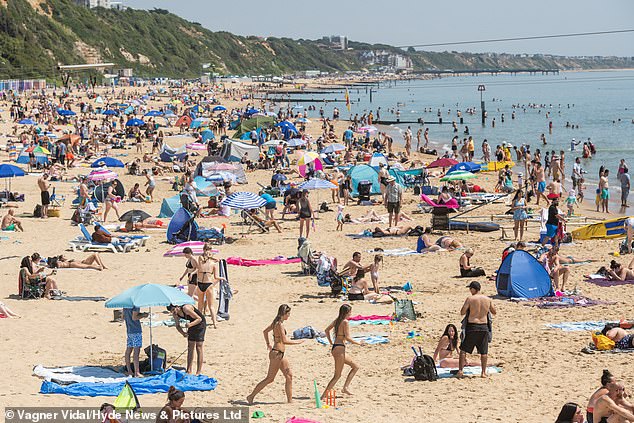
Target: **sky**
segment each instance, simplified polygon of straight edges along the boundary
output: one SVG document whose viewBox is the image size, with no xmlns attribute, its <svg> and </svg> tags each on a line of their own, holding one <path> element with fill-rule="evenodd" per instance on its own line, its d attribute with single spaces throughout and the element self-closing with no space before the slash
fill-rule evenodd
<svg viewBox="0 0 634 423">
<path fill-rule="evenodd" d="M 205 0 L 122 0 L 126 6 L 141 9 L 166 9 L 190 21 L 198 22 L 212 31 L 227 31 L 235 34 L 314 39 L 327 35 L 346 35 L 350 40 L 399 46 L 450 42 L 630 29 L 634 29 L 634 0 L 530 0 L 526 1 L 500 0 L 399 0 L 386 1 L 368 0 L 319 0 L 315 2 L 280 0 L 253 0 L 231 1 Z M 553 39 L 429 47 L 423 50 L 446 51 L 533 53 L 578 56 L 634 56 L 634 32 L 628 33 Z"/>
</svg>

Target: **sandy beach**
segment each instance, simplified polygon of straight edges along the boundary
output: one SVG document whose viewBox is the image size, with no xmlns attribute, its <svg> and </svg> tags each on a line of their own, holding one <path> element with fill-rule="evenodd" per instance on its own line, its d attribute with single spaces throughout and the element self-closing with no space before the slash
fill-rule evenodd
<svg viewBox="0 0 634 423">
<path fill-rule="evenodd" d="M 582 277 L 609 263 L 621 240 L 576 241 L 561 248 L 562 255 L 598 261 L 571 266 L 567 289 L 577 288 L 585 297 L 615 303 L 560 309 L 544 309 L 495 297 L 496 314 L 489 359 L 503 370 L 487 378 L 441 379 L 435 382 L 416 382 L 399 369 L 413 359 L 412 344 L 431 356 L 447 323 L 460 324 L 460 308 L 470 292 L 465 286 L 471 279 L 457 278 L 460 251 L 385 258 L 380 273 L 380 286 L 400 286 L 410 281 L 414 288 L 411 294 L 399 293 L 396 297 L 412 299 L 421 318 L 388 326 L 352 326 L 352 334 L 385 334 L 390 342 L 382 345 L 348 346 L 346 353 L 362 366 L 351 386 L 352 396 L 340 394 L 342 381 L 338 384 L 337 408 L 315 409 L 313 381 L 322 389 L 334 373 L 330 348 L 310 339 L 299 345 L 289 345 L 286 352 L 293 374 L 294 403 L 286 404 L 282 374 L 257 397 L 249 412 L 263 411 L 262 422 L 283 422 L 291 416 L 310 418 L 322 422 L 387 422 L 396 420 L 470 422 L 553 422 L 563 404 L 570 401 L 584 405 L 598 387 L 602 369 L 610 369 L 631 390 L 634 379 L 630 354 L 585 354 L 580 351 L 592 341 L 588 331 L 570 332 L 546 328 L 545 324 L 577 321 L 630 319 L 634 313 L 632 285 L 602 287 L 584 282 Z M 34 174 L 12 180 L 12 189 L 26 195 L 26 202 L 13 203 L 26 232 L 0 232 L 0 300 L 23 318 L 0 320 L 0 355 L 5 356 L 0 406 L 97 406 L 114 398 L 38 394 L 42 380 L 31 374 L 34 366 L 122 365 L 126 339 L 125 324 L 112 322 L 114 313 L 99 301 L 17 300 L 17 281 L 20 259 L 37 251 L 43 258 L 61 254 L 80 261 L 87 254 L 67 251 L 68 241 L 81 233 L 70 221 L 77 182 L 53 182 L 57 194 L 67 197 L 60 218 L 34 219 L 31 214 L 40 197 Z M 287 302 L 293 309 L 285 327 L 289 332 L 309 325 L 321 331 L 334 320 L 342 301 L 328 297 L 329 288 L 318 287 L 315 276 L 302 276 L 299 264 L 252 267 L 229 266 L 230 285 L 237 291 L 230 305 L 231 318 L 207 329 L 203 374 L 216 378 L 219 386 L 212 392 L 186 392 L 185 407 L 222 406 L 246 406 L 246 397 L 266 373 L 269 358 L 261 331 L 272 322 L 279 305 Z M 151 238 L 145 247 L 126 254 L 101 253 L 106 271 L 60 269 L 54 277 L 67 295 L 112 297 L 130 287 L 144 283 L 175 285 L 184 269 L 185 259 L 162 257 L 169 248 L 163 231 L 147 230 Z M 281 221 L 282 234 L 253 232 L 241 238 L 240 216 L 233 216 L 197 219 L 202 227 L 227 225 L 227 234 L 236 241 L 219 246 L 219 258 L 267 259 L 297 255 L 298 222 L 291 217 Z M 337 258 L 341 267 L 357 251 L 362 252 L 362 263 L 370 264 L 373 249 L 416 248 L 416 237 L 398 237 L 353 239 L 347 236 L 377 226 L 373 224 L 346 224 L 340 233 L 336 231 L 336 211 L 319 213 L 310 240 L 313 248 Z M 500 266 L 502 251 L 511 241 L 500 241 L 501 231 L 486 233 L 456 231 L 450 234 L 476 251 L 471 261 L 491 275 Z M 171 188 L 174 173 L 157 179 L 154 203 L 121 203 L 121 213 L 138 207 L 157 217 L 162 199 L 176 194 Z M 156 327 L 153 331 L 154 342 L 167 350 L 169 363 L 187 347 L 188 343 L 173 327 Z M 431 214 L 416 214 L 419 200 L 410 189 L 404 196 L 403 211 L 414 219 L 406 225 L 430 226 Z M 247 172 L 248 184 L 234 187 L 234 191 L 258 192 L 272 178 L 270 169 Z M 386 315 L 394 312 L 394 306 L 354 301 L 352 315 Z M 0 145 L 5 144 L 12 127 L 8 112 L 10 104 L 0 102 Z M 480 208 L 471 214 L 489 222 L 491 215 L 504 213 L 509 206 L 503 201 Z M 165 404 L 166 393 L 139 396 L 143 407 L 159 407 Z M 606 216 L 594 212 L 594 201 L 588 189 L 580 214 L 598 219 Z M 357 218 L 371 209 L 383 215 L 384 206 L 359 206 L 352 203 L 345 211 Z M 132 146 L 126 150 L 111 150 L 111 155 L 127 163 L 140 156 Z M 313 111 L 306 132 L 316 138 L 322 133 L 318 113 Z M 143 176 L 132 176 L 119 169 L 120 179 L 127 191 L 135 182 L 146 183 Z M 491 190 L 497 181 L 494 173 L 483 173 L 473 181 Z M 329 190 L 311 192 L 312 207 L 331 199 Z M 496 295 L 495 281 L 480 276 L 483 295 Z M 248 104 L 220 94 L 215 98 L 229 109 Z M 538 226 L 530 224 L 527 239 L 535 242 L 539 236 Z M 170 315 L 162 308 L 153 309 L 155 320 L 166 320 Z M 87 174 L 90 168 L 81 166 L 70 169 L 67 176 Z M 158 97 L 147 105 L 149 109 L 164 105 L 167 97 Z M 336 132 L 339 139 L 348 122 L 337 121 Z M 427 163 L 435 158 L 415 153 L 413 157 Z M 512 220 L 501 223 L 512 237 Z M 632 255 L 615 258 L 627 266 Z M 148 326 L 144 326 L 144 346 L 149 344 Z M 0 162 L 8 162 L 8 152 L 1 151 Z M 180 356 L 175 365 L 184 367 L 185 355 Z M 166 132 L 178 133 L 178 128 L 161 128 Z M 408 340 L 411 330 L 421 335 Z M 145 140 L 144 149 L 149 151 L 152 145 Z M 126 89 L 143 94 L 145 89 Z"/>
</svg>

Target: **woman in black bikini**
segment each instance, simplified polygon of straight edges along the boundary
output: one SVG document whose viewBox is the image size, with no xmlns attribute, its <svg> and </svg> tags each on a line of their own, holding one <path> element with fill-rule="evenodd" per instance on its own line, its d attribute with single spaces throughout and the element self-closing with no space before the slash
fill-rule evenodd
<svg viewBox="0 0 634 423">
<path fill-rule="evenodd" d="M 216 264 L 219 261 L 213 257 L 212 248 L 208 243 L 203 248 L 203 255 L 199 258 L 197 266 L 197 278 L 198 288 L 197 292 L 198 300 L 198 308 L 204 315 L 207 306 L 212 318 L 212 323 L 215 330 L 216 322 L 215 287 L 219 281 L 225 279 L 218 276 L 218 272 Z"/>
<path fill-rule="evenodd" d="M 202 370 L 203 362 L 203 350 L 204 338 L 206 330 L 206 320 L 203 314 L 193 306 L 188 304 L 180 306 L 171 305 L 166 308 L 171 312 L 176 325 L 175 326 L 179 333 L 188 338 L 187 373 L 192 374 L 194 350 L 196 351 L 197 357 L 197 366 L 196 375 L 200 375 Z M 185 325 L 186 332 L 180 325 L 180 319 L 184 319 L 189 320 Z"/>
<path fill-rule="evenodd" d="M 265 387 L 273 382 L 278 371 L 281 370 L 286 379 L 285 388 L 288 403 L 292 403 L 292 375 L 289 364 L 288 359 L 284 357 L 285 345 L 294 345 L 302 343 L 304 340 L 291 340 L 287 338 L 283 322 L 289 318 L 291 308 L 286 304 L 282 304 L 278 309 L 277 315 L 271 324 L 263 332 L 269 352 L 269 360 L 270 360 L 268 372 L 266 378 L 258 383 L 251 394 L 247 398 L 248 403 L 252 404 L 255 396 Z M 274 342 L 272 348 L 269 339 L 269 333 L 273 331 L 273 338 Z"/>
<path fill-rule="evenodd" d="M 304 227 L 306 232 L 306 238 L 308 238 L 310 231 L 310 227 L 311 221 L 313 217 L 313 211 L 310 202 L 308 198 L 308 190 L 303 190 L 302 194 L 298 202 L 298 211 L 300 222 L 300 231 L 299 238 L 303 237 Z"/>
<path fill-rule="evenodd" d="M 332 346 L 331 353 L 335 362 L 335 370 L 333 378 L 330 381 L 321 396 L 322 400 L 326 397 L 327 393 L 332 390 L 340 378 L 345 364 L 349 365 L 351 369 L 346 378 L 342 392 L 349 395 L 353 395 L 349 390 L 349 386 L 353 378 L 359 369 L 359 365 L 346 356 L 345 350 L 346 350 L 345 342 L 347 341 L 356 345 L 363 345 L 350 337 L 348 319 L 351 314 L 352 307 L 346 303 L 340 307 L 338 317 L 325 330 L 329 342 Z M 335 338 L 333 343 L 330 332 L 334 330 Z"/>
<path fill-rule="evenodd" d="M 193 296 L 197 287 L 197 272 L 198 262 L 193 257 L 193 250 L 189 247 L 185 247 L 183 250 L 183 254 L 187 259 L 186 268 L 183 274 L 179 279 L 181 282 L 186 275 L 188 278 L 188 295 L 193 298 Z"/>
</svg>

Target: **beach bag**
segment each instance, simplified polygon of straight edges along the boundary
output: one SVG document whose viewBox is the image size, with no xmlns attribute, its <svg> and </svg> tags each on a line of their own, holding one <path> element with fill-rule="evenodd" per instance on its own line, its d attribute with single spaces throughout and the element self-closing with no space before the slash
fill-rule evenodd
<svg viewBox="0 0 634 423">
<path fill-rule="evenodd" d="M 615 342 L 606 336 L 600 333 L 601 332 L 597 332 L 592 334 L 592 339 L 594 343 L 596 348 L 601 351 L 611 350 L 615 348 Z"/>
<path fill-rule="evenodd" d="M 36 205 L 33 212 L 33 216 L 36 218 L 41 218 L 43 214 L 43 210 L 42 205 L 38 205 L 40 204 Z"/>
<path fill-rule="evenodd" d="M 431 356 L 423 354 L 421 348 L 419 347 L 419 353 L 417 353 L 413 363 L 413 375 L 415 380 L 422 381 L 436 381 L 438 378 L 435 362 Z M 415 353 L 417 351 L 414 349 Z"/>
<path fill-rule="evenodd" d="M 293 332 L 293 339 L 313 339 L 317 337 L 317 332 L 314 328 L 310 326 L 307 326 L 302 328 L 298 329 Z"/>
<path fill-rule="evenodd" d="M 395 310 L 396 320 L 400 321 L 404 319 L 412 320 L 416 320 L 416 315 L 413 304 L 412 300 L 406 299 L 398 299 L 394 302 Z"/>
</svg>

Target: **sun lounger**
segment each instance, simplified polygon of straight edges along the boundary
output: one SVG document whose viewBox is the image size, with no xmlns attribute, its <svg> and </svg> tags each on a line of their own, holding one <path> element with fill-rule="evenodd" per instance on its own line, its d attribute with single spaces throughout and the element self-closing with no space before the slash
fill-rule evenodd
<svg viewBox="0 0 634 423">
<path fill-rule="evenodd" d="M 147 241 L 152 237 L 148 235 L 129 235 L 125 234 L 127 235 L 121 235 L 117 237 L 124 239 L 125 240 L 130 240 L 134 242 L 140 247 L 141 247 L 145 246 Z M 100 227 L 101 225 L 102 230 L 106 233 L 111 236 L 113 236 L 104 225 L 97 222 L 95 222 L 95 227 L 98 223 Z"/>
<path fill-rule="evenodd" d="M 82 234 L 73 240 L 69 241 L 69 245 L 72 251 L 88 251 L 92 250 L 105 251 L 110 251 L 114 253 L 121 252 L 128 252 L 133 248 L 138 247 L 137 243 L 132 241 L 123 243 L 121 242 L 113 243 L 115 242 L 107 243 L 97 243 L 93 241 L 91 235 L 87 229 L 83 224 L 78 224 Z"/>
</svg>

